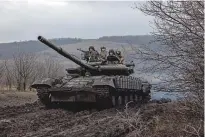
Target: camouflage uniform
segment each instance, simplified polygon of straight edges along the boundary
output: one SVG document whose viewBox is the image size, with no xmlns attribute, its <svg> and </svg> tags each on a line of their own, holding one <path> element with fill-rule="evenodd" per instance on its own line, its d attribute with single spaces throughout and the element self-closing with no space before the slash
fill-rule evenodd
<svg viewBox="0 0 205 137">
<path fill-rule="evenodd" d="M 116 54 L 113 49 L 110 49 L 109 52 L 109 56 L 116 56 Z M 114 60 L 112 61 L 108 61 L 109 64 L 118 64 L 118 61 Z"/>
<path fill-rule="evenodd" d="M 107 59 L 107 52 L 105 47 L 101 47 L 100 58 L 103 62 L 104 61 Z M 104 49 L 104 50 L 103 51 L 103 49 Z"/>
<path fill-rule="evenodd" d="M 120 51 L 116 51 L 116 55 L 119 59 L 120 60 L 119 63 L 122 64 L 123 64 L 124 58 L 121 54 L 121 52 Z"/>
<path fill-rule="evenodd" d="M 95 50 L 93 46 L 90 46 L 89 49 L 89 62 L 95 62 L 99 61 L 98 57 L 99 55 L 99 53 Z"/>
</svg>

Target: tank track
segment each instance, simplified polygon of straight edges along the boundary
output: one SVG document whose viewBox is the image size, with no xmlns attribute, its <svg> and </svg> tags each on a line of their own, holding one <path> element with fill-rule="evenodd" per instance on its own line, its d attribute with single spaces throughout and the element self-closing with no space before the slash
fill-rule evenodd
<svg viewBox="0 0 205 137">
<path fill-rule="evenodd" d="M 141 94 L 129 94 L 123 95 L 124 94 L 120 95 L 112 96 L 112 105 L 113 107 L 125 105 L 129 103 L 139 103 L 139 104 L 143 103 L 147 103 L 150 99 L 149 97 L 140 95 Z"/>
<path fill-rule="evenodd" d="M 96 104 L 98 109 L 104 109 L 114 107 L 124 106 L 129 103 L 133 103 L 138 104 L 147 103 L 150 99 L 151 98 L 150 94 L 143 94 L 142 90 L 140 94 L 136 92 L 121 92 L 117 91 L 114 89 L 104 86 L 101 87 L 97 87 L 96 90 L 97 94 L 98 93 L 96 96 Z M 116 91 L 112 91 L 114 90 L 115 90 Z"/>
<path fill-rule="evenodd" d="M 112 102 L 112 100 L 110 94 L 110 88 L 106 86 L 99 86 L 95 88 L 96 93 L 97 91 L 96 100 L 96 108 L 101 110 L 102 109 L 110 108 L 113 107 Z"/>
</svg>

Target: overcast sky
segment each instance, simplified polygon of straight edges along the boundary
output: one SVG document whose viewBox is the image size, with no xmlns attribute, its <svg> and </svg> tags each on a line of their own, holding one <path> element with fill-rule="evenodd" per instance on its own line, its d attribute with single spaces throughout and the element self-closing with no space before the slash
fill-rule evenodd
<svg viewBox="0 0 205 137">
<path fill-rule="evenodd" d="M 48 38 L 70 37 L 85 38 L 97 38 L 102 36 L 121 35 L 145 35 L 152 31 L 149 21 L 153 21 L 151 17 L 145 15 L 136 9 L 132 8 L 136 2 L 78 2 L 55 0 L 16 0 L 11 1 L 5 0 L 0 0 L 0 42 L 5 42 L 25 40 L 31 40 L 36 39 L 37 35 L 42 35 Z"/>
</svg>

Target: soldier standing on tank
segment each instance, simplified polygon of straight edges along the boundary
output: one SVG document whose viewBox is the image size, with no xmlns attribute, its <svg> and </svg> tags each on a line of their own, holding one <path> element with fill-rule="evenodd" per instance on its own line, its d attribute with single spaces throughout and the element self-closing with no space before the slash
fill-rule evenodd
<svg viewBox="0 0 205 137">
<path fill-rule="evenodd" d="M 89 62 L 97 62 L 99 59 L 98 60 L 99 54 L 92 45 L 91 47 L 90 45 L 89 50 Z"/>
<path fill-rule="evenodd" d="M 107 52 L 105 47 L 101 47 L 100 58 L 101 61 L 106 61 L 107 57 Z"/>
<path fill-rule="evenodd" d="M 123 64 L 124 60 L 124 58 L 121 53 L 121 51 L 117 50 L 116 53 L 116 55 L 119 59 L 119 63 L 122 64 Z"/>
<path fill-rule="evenodd" d="M 82 52 L 83 52 L 84 56 L 83 54 L 84 57 L 82 58 L 88 62 L 89 60 L 89 51 L 82 50 L 81 48 L 76 49 Z"/>
</svg>

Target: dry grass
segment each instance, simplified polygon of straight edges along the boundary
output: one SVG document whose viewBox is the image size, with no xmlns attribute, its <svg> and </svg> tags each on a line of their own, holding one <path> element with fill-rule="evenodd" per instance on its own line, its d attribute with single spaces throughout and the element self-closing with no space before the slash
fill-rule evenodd
<svg viewBox="0 0 205 137">
<path fill-rule="evenodd" d="M 185 106 L 185 102 L 171 102 L 173 103 L 161 104 L 152 104 L 146 105 L 141 107 L 141 110 L 137 110 L 131 109 L 127 110 L 127 106 L 122 116 L 121 111 L 120 114 L 123 122 L 127 123 L 132 127 L 133 131 L 128 134 L 127 136 L 139 137 L 143 136 L 144 137 L 200 137 L 204 136 L 204 126 L 203 128 L 204 121 L 202 116 L 201 118 L 201 114 L 200 112 L 192 113 L 194 112 L 189 110 L 190 106 Z M 196 102 L 189 102 L 189 105 L 190 105 L 194 106 Z"/>
<path fill-rule="evenodd" d="M 180 102 L 169 102 L 171 103 L 157 104 L 151 103 L 140 106 L 134 108 L 129 106 L 129 102 L 123 109 L 116 110 L 112 112 L 108 112 L 108 110 L 92 113 L 88 115 L 82 120 L 78 122 L 78 125 L 64 132 L 64 135 L 68 134 L 72 135 L 86 136 L 84 135 L 91 136 L 116 137 L 120 136 L 133 137 L 200 137 L 204 136 L 203 131 L 203 118 L 198 115 L 198 113 L 195 115 L 190 111 Z M 95 117 L 99 115 L 101 117 Z"/>
<path fill-rule="evenodd" d="M 194 116 L 193 112 L 189 110 L 187 106 L 183 106 L 185 102 L 169 102 L 171 103 L 157 104 L 152 103 L 150 104 L 146 104 L 139 107 L 129 107 L 129 102 L 122 111 L 121 109 L 115 111 L 112 116 L 109 112 L 104 113 L 102 117 L 95 119 L 92 118 L 96 115 L 99 115 L 100 112 L 93 113 L 89 116 L 86 116 L 86 125 L 78 125 L 80 126 L 76 132 L 81 133 L 80 135 L 85 135 L 87 131 L 88 133 L 95 133 L 89 136 L 95 136 L 97 130 L 98 136 L 109 137 L 109 136 L 116 137 L 120 136 L 133 137 L 200 137 L 204 136 L 203 119 L 197 111 Z M 70 128 L 69 133 L 72 131 L 76 131 Z"/>
</svg>

